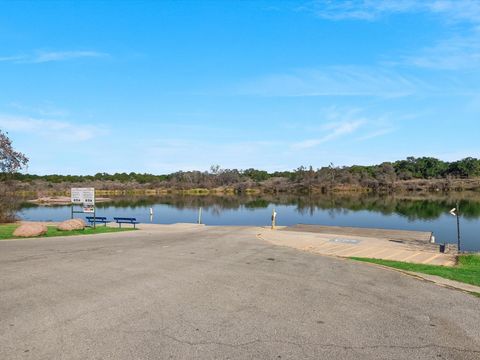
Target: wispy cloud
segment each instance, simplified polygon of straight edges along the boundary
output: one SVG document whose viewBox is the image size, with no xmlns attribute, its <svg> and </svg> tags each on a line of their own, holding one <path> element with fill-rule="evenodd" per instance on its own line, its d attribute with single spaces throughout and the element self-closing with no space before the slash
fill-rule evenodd
<svg viewBox="0 0 480 360">
<path fill-rule="evenodd" d="M 467 21 L 475 23 L 480 22 L 480 2 L 472 0 L 384 0 L 380 1 L 376 0 L 352 0 L 346 1 L 324 0 L 315 0 L 307 3 L 300 7 L 300 10 L 309 11 L 322 18 L 333 20 L 344 20 L 348 19 L 372 21 L 382 17 L 394 14 L 423 12 L 441 16 L 448 22 Z"/>
<path fill-rule="evenodd" d="M 62 61 L 81 58 L 95 58 L 104 57 L 108 55 L 100 52 L 92 51 L 62 51 L 60 52 L 40 52 L 34 56 L 31 60 L 31 62 L 38 63 L 58 61 Z"/>
<path fill-rule="evenodd" d="M 403 56 L 390 62 L 391 64 L 404 65 L 423 68 L 445 70 L 456 70 L 476 68 L 480 66 L 480 1 L 472 0 L 384 0 L 380 1 L 374 0 L 355 0 L 347 1 L 317 0 L 306 3 L 301 10 L 310 12 L 321 18 L 335 21 L 346 20 L 374 21 L 389 16 L 401 14 L 425 14 L 437 18 L 447 25 L 464 25 L 459 30 L 457 26 L 452 26 L 450 30 L 451 36 L 437 41 L 431 46 L 420 50 L 416 53 Z"/>
<path fill-rule="evenodd" d="M 364 124 L 365 124 L 365 120 L 356 120 L 354 121 L 347 121 L 339 123 L 335 123 L 327 124 L 325 128 L 328 129 L 328 133 L 317 139 L 309 139 L 294 143 L 291 147 L 294 149 L 305 149 L 315 147 L 326 142 L 333 140 L 345 135 L 350 134 L 354 132 Z"/>
<path fill-rule="evenodd" d="M 439 41 L 434 46 L 421 50 L 416 54 L 403 57 L 402 62 L 404 64 L 431 69 L 436 69 L 453 70 L 479 68 L 480 64 L 480 31 L 476 31 L 466 36 L 457 36 Z"/>
<path fill-rule="evenodd" d="M 418 88 L 424 86 L 422 82 L 414 77 L 401 74 L 390 70 L 377 67 L 343 66 L 331 66 L 317 69 L 308 69 L 293 71 L 289 73 L 269 75 L 247 81 L 236 87 L 235 91 L 240 94 L 264 96 L 350 96 L 367 96 L 396 97 L 409 95 L 418 91 Z"/>
<path fill-rule="evenodd" d="M 33 53 L 29 54 L 24 54 L 8 56 L 0 56 L 0 62 L 28 63 L 43 63 L 64 61 L 77 59 L 84 58 L 99 58 L 106 57 L 109 55 L 106 53 L 94 51 L 81 51 L 77 50 L 75 51 L 37 51 Z"/>
<path fill-rule="evenodd" d="M 403 12 L 411 9 L 415 6 L 414 1 L 388 1 L 370 1 L 366 0 L 352 1 L 342 1 L 320 0 L 311 1 L 299 8 L 303 10 L 312 12 L 319 17 L 331 20 L 343 20 L 347 19 L 364 20 L 373 20 L 385 14 Z"/>
<path fill-rule="evenodd" d="M 20 61 L 26 58 L 22 55 L 15 55 L 13 56 L 0 56 L 0 62 L 15 62 Z"/>
<path fill-rule="evenodd" d="M 396 129 L 392 127 L 388 127 L 390 128 L 382 128 L 384 129 L 375 130 L 357 138 L 358 141 L 364 141 L 383 136 L 391 133 L 395 131 Z"/>
<path fill-rule="evenodd" d="M 223 142 L 202 141 L 189 139 L 173 138 L 166 139 L 157 139 L 151 146 L 144 149 L 146 155 L 144 158 L 145 167 L 153 171 L 168 172 L 182 170 L 208 170 L 211 165 L 217 164 L 233 168 L 245 168 L 256 167 L 267 168 L 270 170 L 281 168 L 278 164 L 279 159 L 278 154 L 283 144 L 275 141 L 236 141 L 227 143 Z M 258 154 L 262 154 L 261 158 Z"/>
<path fill-rule="evenodd" d="M 318 134 L 318 137 L 311 137 L 301 141 L 297 141 L 289 144 L 290 150 L 300 150 L 313 148 L 331 141 L 346 141 L 362 141 L 379 137 L 396 131 L 397 127 L 392 124 L 392 117 L 398 120 L 406 119 L 405 115 L 397 115 L 385 113 L 381 114 L 372 113 L 371 109 L 356 107 L 342 107 L 332 106 L 322 110 L 321 116 L 319 120 L 323 124 L 316 126 L 309 126 L 302 129 L 310 134 Z"/>
<path fill-rule="evenodd" d="M 18 116 L 6 115 L 0 114 L 0 128 L 1 128 L 7 131 L 40 135 L 46 137 L 51 141 L 69 141 L 80 142 L 89 140 L 97 136 L 105 134 L 106 130 L 94 125 L 80 125 L 65 121 L 52 120 Z"/>
<path fill-rule="evenodd" d="M 46 117 L 55 117 L 55 118 L 68 116 L 69 112 L 66 109 L 60 108 L 53 104 L 49 102 L 43 102 L 36 106 L 26 105 L 20 102 L 12 102 L 7 104 L 7 107 L 15 110 L 25 115 L 26 114 L 33 115 L 33 117 L 37 116 Z"/>
</svg>

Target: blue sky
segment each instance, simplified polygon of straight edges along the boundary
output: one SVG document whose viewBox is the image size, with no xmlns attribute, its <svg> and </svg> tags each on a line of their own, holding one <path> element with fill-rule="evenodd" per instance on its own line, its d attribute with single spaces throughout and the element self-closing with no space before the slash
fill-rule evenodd
<svg viewBox="0 0 480 360">
<path fill-rule="evenodd" d="M 454 160 L 468 156 L 480 157 L 480 1 L 444 0 L 353 1 L 152 1 L 0 2 L 0 129 L 8 131 L 17 148 L 30 156 L 29 173 L 93 174 L 97 172 L 136 172 L 165 173 L 178 170 L 207 170 L 213 163 L 225 168 L 262 168 L 270 171 L 292 169 L 302 165 L 325 166 L 332 162 L 336 165 L 369 164 L 415 156 L 434 156 L 446 160 Z"/>
</svg>

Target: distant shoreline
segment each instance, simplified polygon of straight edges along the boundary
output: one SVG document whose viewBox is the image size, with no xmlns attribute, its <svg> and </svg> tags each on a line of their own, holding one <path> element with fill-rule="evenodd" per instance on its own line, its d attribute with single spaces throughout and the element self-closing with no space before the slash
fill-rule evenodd
<svg viewBox="0 0 480 360">
<path fill-rule="evenodd" d="M 44 197 L 39 197 L 34 199 L 28 200 L 26 201 L 33 204 L 50 206 L 48 205 L 70 205 L 71 203 L 71 198 L 68 196 L 42 196 Z M 95 201 L 98 203 L 107 202 L 111 201 L 112 199 L 111 198 L 101 197 L 96 197 Z"/>
<path fill-rule="evenodd" d="M 143 195 L 183 194 L 190 195 L 223 194 L 267 194 L 271 193 L 308 194 L 339 192 L 366 192 L 383 193 L 418 192 L 480 191 L 480 159 L 469 157 L 457 161 L 447 162 L 431 157 L 409 157 L 404 160 L 373 165 L 329 166 L 316 169 L 312 167 L 301 166 L 294 170 L 269 172 L 252 168 L 246 169 L 223 169 L 218 166 L 212 166 L 209 171 L 178 171 L 173 173 L 160 175 L 145 173 L 98 173 L 94 175 L 63 175 L 59 174 L 41 175 L 17 173 L 11 174 L 3 179 L 14 183 L 16 191 L 20 193 L 38 193 L 42 195 L 59 195 L 68 196 L 71 187 L 93 187 L 98 190 L 98 196 L 126 195 Z"/>
<path fill-rule="evenodd" d="M 138 195 L 151 196 L 174 195 L 265 195 L 280 194 L 303 195 L 340 194 L 417 194 L 463 192 L 480 192 L 480 178 L 473 179 L 456 179 L 448 180 L 448 184 L 444 179 L 416 180 L 410 180 L 396 181 L 378 188 L 371 188 L 359 185 L 314 183 L 307 186 L 301 183 L 273 184 L 269 182 L 259 182 L 246 187 L 241 184 L 234 184 L 227 186 L 207 188 L 195 187 L 190 188 L 168 187 L 154 187 L 149 184 L 101 182 L 40 184 L 31 184 L 18 183 L 16 194 L 26 198 L 33 198 L 30 202 L 40 204 L 53 204 L 70 203 L 70 187 L 96 187 L 97 202 L 109 202 L 112 196 L 134 196 Z"/>
</svg>

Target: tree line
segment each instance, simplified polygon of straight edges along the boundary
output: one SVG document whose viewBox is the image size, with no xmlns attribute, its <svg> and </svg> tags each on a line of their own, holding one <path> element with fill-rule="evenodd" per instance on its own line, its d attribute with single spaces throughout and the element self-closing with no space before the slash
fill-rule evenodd
<svg viewBox="0 0 480 360">
<path fill-rule="evenodd" d="M 134 182 L 140 184 L 152 184 L 167 183 L 173 185 L 179 185 L 184 184 L 209 187 L 214 186 L 226 186 L 245 181 L 262 182 L 272 179 L 281 178 L 294 182 L 299 181 L 303 182 L 318 181 L 345 184 L 365 184 L 369 181 L 377 181 L 384 183 L 401 180 L 424 179 L 462 179 L 480 177 L 480 159 L 469 157 L 457 161 L 447 162 L 431 157 L 408 157 L 408 159 L 366 166 L 358 165 L 337 167 L 333 164 L 316 169 L 311 166 L 307 167 L 303 166 L 291 171 L 283 171 L 269 172 L 252 168 L 243 170 L 233 169 L 222 169 L 218 166 L 212 166 L 209 171 L 180 171 L 169 174 L 156 175 L 147 173 L 98 173 L 94 175 L 63 175 L 59 174 L 43 175 L 28 174 L 16 172 L 10 178 L 23 182 L 41 180 L 51 183 L 75 183 L 99 181 L 111 181 L 123 183 Z"/>
<path fill-rule="evenodd" d="M 182 190 L 200 188 L 210 189 L 228 187 L 240 193 L 249 189 L 258 189 L 264 192 L 286 192 L 290 191 L 311 192 L 319 191 L 324 192 L 337 188 L 364 188 L 372 190 L 396 190 L 404 184 L 419 183 L 414 180 L 421 180 L 426 184 L 441 184 L 441 190 L 451 190 L 450 183 L 456 179 L 480 179 L 480 159 L 469 157 L 457 161 L 447 162 L 431 157 L 410 157 L 394 162 L 386 162 L 376 165 L 367 165 L 337 166 L 333 164 L 315 169 L 311 166 L 303 166 L 290 171 L 269 172 L 252 168 L 243 170 L 233 169 L 222 169 L 217 165 L 211 167 L 209 171 L 179 171 L 169 174 L 163 174 L 159 175 L 135 172 L 110 174 L 106 173 L 98 173 L 94 175 L 39 175 L 16 172 L 11 177 L 28 189 L 28 184 L 36 184 L 37 189 L 43 186 L 54 187 L 60 189 L 62 184 L 89 184 L 100 188 L 111 189 L 125 189 L 134 187 L 143 188 L 165 188 Z"/>
</svg>

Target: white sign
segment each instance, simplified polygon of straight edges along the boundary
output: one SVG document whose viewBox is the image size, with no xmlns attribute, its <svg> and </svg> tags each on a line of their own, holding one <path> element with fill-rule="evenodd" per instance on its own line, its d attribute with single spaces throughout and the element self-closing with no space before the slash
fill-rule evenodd
<svg viewBox="0 0 480 360">
<path fill-rule="evenodd" d="M 83 212 L 86 213 L 94 213 L 95 211 L 95 210 L 94 206 L 90 206 L 88 205 L 83 207 Z"/>
<path fill-rule="evenodd" d="M 454 208 L 450 210 L 450 214 L 454 216 L 458 215 L 456 213 L 456 208 Z"/>
<path fill-rule="evenodd" d="M 95 203 L 95 189 L 93 188 L 72 188 L 71 191 L 71 200 L 72 204 L 78 204 L 89 205 L 93 206 Z"/>
</svg>

